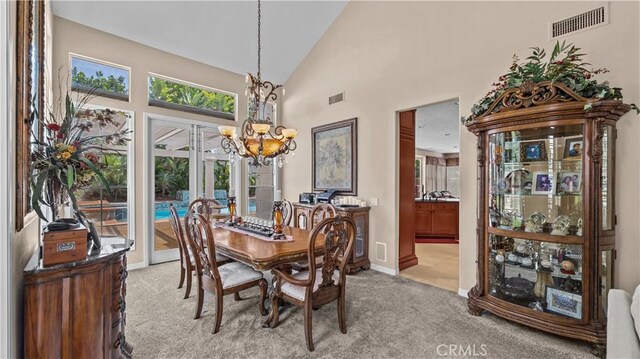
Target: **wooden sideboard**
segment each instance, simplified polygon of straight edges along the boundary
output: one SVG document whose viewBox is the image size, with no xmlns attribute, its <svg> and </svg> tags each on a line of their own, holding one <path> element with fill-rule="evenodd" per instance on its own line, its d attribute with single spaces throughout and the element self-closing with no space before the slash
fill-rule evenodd
<svg viewBox="0 0 640 359">
<path fill-rule="evenodd" d="M 123 243 L 114 245 L 105 244 L 99 253 L 88 256 L 86 260 L 43 267 L 39 253 L 35 254 L 24 271 L 24 354 L 26 358 L 130 358 L 133 347 L 125 339 L 127 260 L 126 256 L 129 246 Z"/>
<path fill-rule="evenodd" d="M 347 274 L 352 274 L 356 272 L 360 269 L 370 269 L 370 263 L 368 255 L 369 237 L 369 213 L 370 207 L 335 207 L 336 213 L 342 216 L 352 218 L 356 224 L 356 235 L 353 253 L 346 266 Z M 310 214 L 315 206 L 311 204 L 293 203 L 294 212 L 293 215 L 294 226 L 300 228 L 309 229 Z"/>
<path fill-rule="evenodd" d="M 459 215 L 459 203 L 456 201 L 421 201 L 417 200 L 415 214 L 415 230 L 416 236 L 423 237 L 440 237 L 458 239 Z"/>
</svg>

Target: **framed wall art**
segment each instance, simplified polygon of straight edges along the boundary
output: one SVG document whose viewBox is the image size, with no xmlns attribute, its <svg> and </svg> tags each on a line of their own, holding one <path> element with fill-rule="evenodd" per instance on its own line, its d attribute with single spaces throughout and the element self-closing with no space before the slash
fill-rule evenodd
<svg viewBox="0 0 640 359">
<path fill-rule="evenodd" d="M 312 128 L 312 185 L 313 191 L 336 190 L 343 195 L 357 195 L 357 118 L 346 120 Z"/>
</svg>

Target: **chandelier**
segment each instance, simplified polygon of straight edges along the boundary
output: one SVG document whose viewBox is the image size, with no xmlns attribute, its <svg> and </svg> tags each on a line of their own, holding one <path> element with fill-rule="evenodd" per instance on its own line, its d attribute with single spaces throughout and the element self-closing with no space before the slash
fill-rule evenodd
<svg viewBox="0 0 640 359">
<path fill-rule="evenodd" d="M 248 117 L 242 125 L 240 135 L 236 135 L 236 126 L 219 126 L 218 129 L 222 136 L 221 145 L 225 153 L 230 155 L 230 162 L 234 162 L 236 157 L 248 158 L 252 166 L 267 166 L 272 164 L 274 159 L 279 168 L 287 162 L 287 155 L 295 150 L 297 146 L 294 140 L 297 134 L 296 129 L 279 126 L 272 128 L 273 120 L 268 116 L 267 109 L 268 104 L 277 100 L 277 90 L 284 86 L 261 80 L 261 65 L 260 61 L 261 45 L 261 2 L 258 0 L 258 69 L 256 77 L 248 72 L 246 79 L 246 88 L 245 95 L 248 99 Z"/>
</svg>

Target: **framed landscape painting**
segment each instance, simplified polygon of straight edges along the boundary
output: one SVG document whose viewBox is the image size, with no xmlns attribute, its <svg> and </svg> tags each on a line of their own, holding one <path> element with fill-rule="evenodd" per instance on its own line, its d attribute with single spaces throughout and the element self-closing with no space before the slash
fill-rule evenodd
<svg viewBox="0 0 640 359">
<path fill-rule="evenodd" d="M 336 190 L 343 195 L 357 195 L 357 118 L 347 120 L 312 128 L 312 183 L 313 191 Z"/>
</svg>

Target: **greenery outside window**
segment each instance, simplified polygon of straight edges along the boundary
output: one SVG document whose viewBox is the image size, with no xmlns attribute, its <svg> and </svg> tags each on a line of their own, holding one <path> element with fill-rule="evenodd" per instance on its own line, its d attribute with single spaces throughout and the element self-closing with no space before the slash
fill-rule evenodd
<svg viewBox="0 0 640 359">
<path fill-rule="evenodd" d="M 106 97 L 124 101 L 129 101 L 129 90 L 130 68 L 80 56 L 71 53 L 70 57 L 71 67 L 71 90 L 86 93 L 92 93 L 96 96 Z"/>
<path fill-rule="evenodd" d="M 107 149 L 99 154 L 99 160 L 104 166 L 102 172 L 106 180 L 110 185 L 110 192 L 106 190 L 99 178 L 95 175 L 79 179 L 84 184 L 75 191 L 79 209 L 83 211 L 87 217 L 93 221 L 100 236 L 104 238 L 117 237 L 134 240 L 135 229 L 134 212 L 135 196 L 133 183 L 135 174 L 133 160 L 134 139 L 133 131 L 128 135 L 131 140 L 126 146 L 110 145 L 104 145 Z M 91 133 L 88 133 L 84 136 L 108 134 L 126 128 L 133 129 L 134 112 L 118 110 L 112 108 L 117 114 L 119 126 L 108 126 L 103 129 L 93 128 Z M 103 106 L 85 105 L 86 108 L 102 110 Z"/>
<path fill-rule="evenodd" d="M 176 80 L 149 73 L 148 86 L 149 105 L 164 108 L 219 118 L 234 121 L 236 109 L 236 95 L 222 91 Z"/>
</svg>

